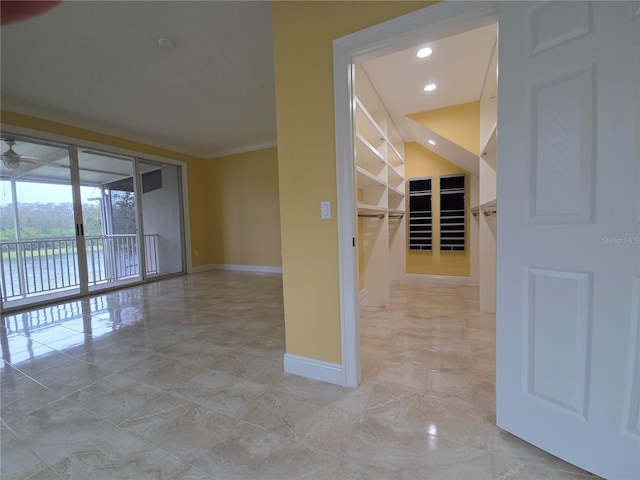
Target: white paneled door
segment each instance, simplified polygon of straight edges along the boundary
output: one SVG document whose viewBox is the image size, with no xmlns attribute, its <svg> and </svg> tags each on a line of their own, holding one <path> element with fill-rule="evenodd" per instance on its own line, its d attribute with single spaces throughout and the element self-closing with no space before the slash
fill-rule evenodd
<svg viewBox="0 0 640 480">
<path fill-rule="evenodd" d="M 553 454 L 594 473 L 612 479 L 640 479 L 640 230 L 640 2 L 635 1 L 603 2 L 499 2 L 499 46 L 498 181 L 497 422 L 500 427 Z"/>
</svg>

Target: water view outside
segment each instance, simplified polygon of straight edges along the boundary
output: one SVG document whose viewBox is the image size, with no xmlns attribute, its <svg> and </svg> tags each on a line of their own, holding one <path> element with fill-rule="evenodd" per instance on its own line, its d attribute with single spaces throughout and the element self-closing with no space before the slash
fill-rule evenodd
<svg viewBox="0 0 640 480">
<path fill-rule="evenodd" d="M 33 301 L 57 299 L 83 292 L 95 292 L 111 286 L 123 286 L 150 277 L 184 272 L 184 234 L 182 200 L 182 174 L 179 166 L 116 153 L 40 139 L 17 137 L 3 133 L 2 139 L 10 143 L 19 157 L 13 164 L 0 163 L 0 295 L 2 308 L 10 308 L 25 305 Z"/>
<path fill-rule="evenodd" d="M 30 295 L 65 289 L 77 288 L 80 284 L 76 251 L 77 247 L 75 238 L 14 242 L 1 242 L 2 259 L 0 263 L 2 283 L 2 300 L 8 301 Z M 86 236 L 87 265 L 89 285 L 95 285 L 140 276 L 136 235 Z M 156 265 L 157 235 L 146 235 L 144 243 L 147 256 L 147 274 L 155 273 Z"/>
<path fill-rule="evenodd" d="M 75 225 L 71 188 L 70 184 L 15 181 L 17 205 L 13 203 L 14 195 L 11 190 L 11 181 L 3 179 L 0 184 L 0 275 L 2 302 L 32 295 L 78 288 L 80 284 Z M 94 186 L 80 186 L 87 257 L 88 280 L 90 286 L 133 278 L 140 277 L 137 235 L 135 196 L 132 192 L 109 190 Z M 145 248 L 152 257 L 148 261 L 147 273 L 153 273 L 157 262 L 155 258 L 157 240 L 155 235 L 147 235 L 145 239 Z M 16 235 L 16 225 L 20 231 Z M 113 233 L 105 235 L 108 230 Z"/>
</svg>

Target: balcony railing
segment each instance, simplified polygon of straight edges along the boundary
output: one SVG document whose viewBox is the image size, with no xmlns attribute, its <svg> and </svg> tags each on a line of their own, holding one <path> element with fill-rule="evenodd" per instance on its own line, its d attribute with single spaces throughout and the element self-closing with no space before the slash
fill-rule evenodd
<svg viewBox="0 0 640 480">
<path fill-rule="evenodd" d="M 24 298 L 30 295 L 35 295 L 75 288 L 80 286 L 76 237 L 5 242 L 0 242 L 1 257 L 0 262 L 1 293 L 3 302 Z M 129 235 L 85 236 L 87 258 L 88 280 L 90 286 L 133 278 L 140 275 L 140 266 L 136 234 Z M 158 234 L 144 235 L 144 244 L 147 275 L 157 274 L 158 268 Z"/>
</svg>

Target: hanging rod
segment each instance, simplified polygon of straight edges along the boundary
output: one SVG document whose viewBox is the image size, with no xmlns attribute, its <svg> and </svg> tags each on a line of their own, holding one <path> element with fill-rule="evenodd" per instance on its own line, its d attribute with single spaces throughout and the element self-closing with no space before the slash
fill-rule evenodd
<svg viewBox="0 0 640 480">
<path fill-rule="evenodd" d="M 358 216 L 359 217 L 370 218 L 374 218 L 383 219 L 385 215 L 383 213 L 375 214 L 363 214 L 359 213 Z"/>
<path fill-rule="evenodd" d="M 491 216 L 496 214 L 496 210 L 484 210 L 483 213 L 486 216 Z"/>
<path fill-rule="evenodd" d="M 388 214 L 389 218 L 403 218 L 404 214 L 402 213 L 398 213 L 394 214 Z"/>
</svg>

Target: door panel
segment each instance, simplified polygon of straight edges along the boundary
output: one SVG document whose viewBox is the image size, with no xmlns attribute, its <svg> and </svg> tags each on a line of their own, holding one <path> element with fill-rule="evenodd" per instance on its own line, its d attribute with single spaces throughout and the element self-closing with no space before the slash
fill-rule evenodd
<svg viewBox="0 0 640 480">
<path fill-rule="evenodd" d="M 137 212 L 137 198 L 134 177 L 134 158 L 81 148 L 78 152 L 79 177 L 81 189 L 82 212 L 84 221 L 84 236 L 86 247 L 89 292 L 119 285 L 141 281 L 138 217 Z"/>
<path fill-rule="evenodd" d="M 640 154 L 637 141 L 640 134 L 640 29 L 635 2 L 501 2 L 499 6 L 499 33 L 498 194 L 497 421 L 502 428 L 574 464 L 607 478 L 640 478 L 638 319 L 640 258 Z"/>
<path fill-rule="evenodd" d="M 144 160 L 138 160 L 141 190 L 141 200 L 146 261 L 146 273 L 149 278 L 165 275 L 179 273 L 184 271 L 184 252 L 181 185 L 180 170 L 178 166 L 158 163 Z"/>
<path fill-rule="evenodd" d="M 21 158 L 12 166 L 0 161 L 0 245 L 2 252 L 0 260 L 0 286 L 3 308 L 12 308 L 35 302 L 51 300 L 79 293 L 81 285 L 76 237 L 76 221 L 74 217 L 73 196 L 69 151 L 66 145 L 41 142 L 3 135 L 3 153 L 9 145 Z"/>
</svg>

